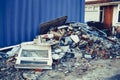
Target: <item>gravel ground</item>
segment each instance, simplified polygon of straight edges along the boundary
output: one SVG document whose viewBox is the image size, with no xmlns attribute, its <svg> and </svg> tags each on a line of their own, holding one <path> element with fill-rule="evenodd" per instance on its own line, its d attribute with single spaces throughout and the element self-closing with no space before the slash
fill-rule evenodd
<svg viewBox="0 0 120 80">
<path fill-rule="evenodd" d="M 65 71 L 53 70 L 47 71 L 38 79 L 41 80 L 120 80 L 120 60 L 118 59 L 116 60 L 96 60 L 96 61 L 94 60 L 90 62 L 90 69 L 80 74 L 77 73 L 80 71 L 76 71 L 66 72 L 65 74 Z"/>
</svg>

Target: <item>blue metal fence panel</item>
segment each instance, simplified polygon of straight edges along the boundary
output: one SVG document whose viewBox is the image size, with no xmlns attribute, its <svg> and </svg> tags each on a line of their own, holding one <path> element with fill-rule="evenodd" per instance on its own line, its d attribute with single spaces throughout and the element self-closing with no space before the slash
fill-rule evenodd
<svg viewBox="0 0 120 80">
<path fill-rule="evenodd" d="M 68 16 L 68 21 L 84 21 L 81 19 L 85 19 L 80 16 L 82 15 L 83 17 L 83 9 L 81 9 L 85 7 L 83 7 L 84 3 L 83 1 L 85 0 L 41 0 L 40 4 L 41 6 L 41 22 L 46 22 L 44 21 L 48 20 L 58 17 L 66 15 Z"/>
<path fill-rule="evenodd" d="M 1 0 L 0 1 L 0 47 L 3 46 L 4 46 L 4 37 L 3 39 L 4 35 L 3 37 L 4 29 L 3 22 L 4 18 L 3 17 L 4 12 L 5 8 L 4 10 L 5 2 Z"/>
<path fill-rule="evenodd" d="M 39 31 L 39 24 L 47 21 L 50 20 L 63 16 L 68 16 L 68 22 L 84 22 L 84 0 L 1 0 L 0 3 L 0 38 L 1 36 L 0 43 L 0 47 L 3 47 L 18 44 L 25 41 L 29 41 L 33 40 L 38 33 Z"/>
</svg>

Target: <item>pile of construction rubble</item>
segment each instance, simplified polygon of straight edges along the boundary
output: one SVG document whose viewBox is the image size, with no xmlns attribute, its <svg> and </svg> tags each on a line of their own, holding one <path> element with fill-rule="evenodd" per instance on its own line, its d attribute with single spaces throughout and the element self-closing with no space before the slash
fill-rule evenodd
<svg viewBox="0 0 120 80">
<path fill-rule="evenodd" d="M 58 54 L 59 56 L 63 55 L 64 52 L 65 54 L 65 60 L 67 55 L 70 57 L 73 57 L 74 54 L 75 58 L 77 55 L 77 53 L 82 55 L 81 58 L 85 58 L 90 60 L 92 59 L 96 59 L 100 58 L 104 59 L 115 58 L 119 58 L 120 54 L 120 44 L 119 39 L 108 38 L 106 34 L 104 32 L 100 31 L 97 32 L 97 31 L 90 27 L 89 27 L 86 25 L 79 23 L 73 23 L 75 24 L 70 24 L 70 26 L 64 26 L 58 27 L 57 31 L 54 29 L 49 32 L 50 33 L 55 34 L 53 35 L 57 38 L 55 39 L 59 38 L 59 45 L 51 47 L 53 48 L 53 53 Z M 72 56 L 69 56 L 69 54 L 72 55 Z"/>
<path fill-rule="evenodd" d="M 51 50 L 51 52 L 53 61 L 52 64 L 52 70 L 34 69 L 21 69 L 15 68 L 16 57 L 18 56 L 18 53 L 20 49 L 20 46 L 18 46 L 14 48 L 10 51 L 5 53 L 1 52 L 0 55 L 1 55 L 0 70 L 0 79 L 7 80 L 25 80 L 23 79 L 32 80 L 86 80 L 84 79 L 79 79 L 82 78 L 81 76 L 88 74 L 86 73 L 95 70 L 98 66 L 100 67 L 104 67 L 104 65 L 95 64 L 94 60 L 99 61 L 97 60 L 114 59 L 120 59 L 120 40 L 113 36 L 111 37 L 107 37 L 106 33 L 103 32 L 95 28 L 93 28 L 81 23 L 71 23 L 73 24 L 60 26 L 56 28 L 51 28 L 48 32 L 47 34 L 43 34 L 36 38 L 33 42 L 35 43 L 39 42 L 37 41 L 38 39 L 40 43 L 47 43 L 51 45 L 52 52 Z M 93 79 L 96 80 L 104 80 L 100 77 L 97 77 L 101 79 Z M 66 78 L 65 79 L 66 76 L 70 76 Z"/>
</svg>

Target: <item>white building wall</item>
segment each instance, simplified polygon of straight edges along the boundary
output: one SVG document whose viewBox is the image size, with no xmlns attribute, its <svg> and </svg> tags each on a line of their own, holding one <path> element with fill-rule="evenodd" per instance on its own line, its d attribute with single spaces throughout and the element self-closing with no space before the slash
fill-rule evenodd
<svg viewBox="0 0 120 80">
<path fill-rule="evenodd" d="M 100 7 L 99 6 L 95 6 L 89 5 L 91 6 L 87 5 L 85 7 L 85 22 L 92 21 L 99 21 L 100 19 L 99 14 L 100 16 Z"/>
<path fill-rule="evenodd" d="M 112 26 L 118 26 L 116 25 L 120 24 L 119 22 L 118 24 L 118 6 L 114 6 L 113 11 L 113 15 Z"/>
</svg>

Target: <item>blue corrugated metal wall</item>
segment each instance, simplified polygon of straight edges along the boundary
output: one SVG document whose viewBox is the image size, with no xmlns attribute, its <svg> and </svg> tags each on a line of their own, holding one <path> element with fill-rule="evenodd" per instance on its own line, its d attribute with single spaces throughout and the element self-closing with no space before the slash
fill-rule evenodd
<svg viewBox="0 0 120 80">
<path fill-rule="evenodd" d="M 29 41 L 33 39 L 38 34 L 39 28 L 39 24 L 43 22 L 57 18 L 63 16 L 68 16 L 68 22 L 70 21 L 79 22 L 84 22 L 84 0 L 0 0 L 0 47 L 3 47 L 18 44 L 24 41 Z"/>
</svg>

